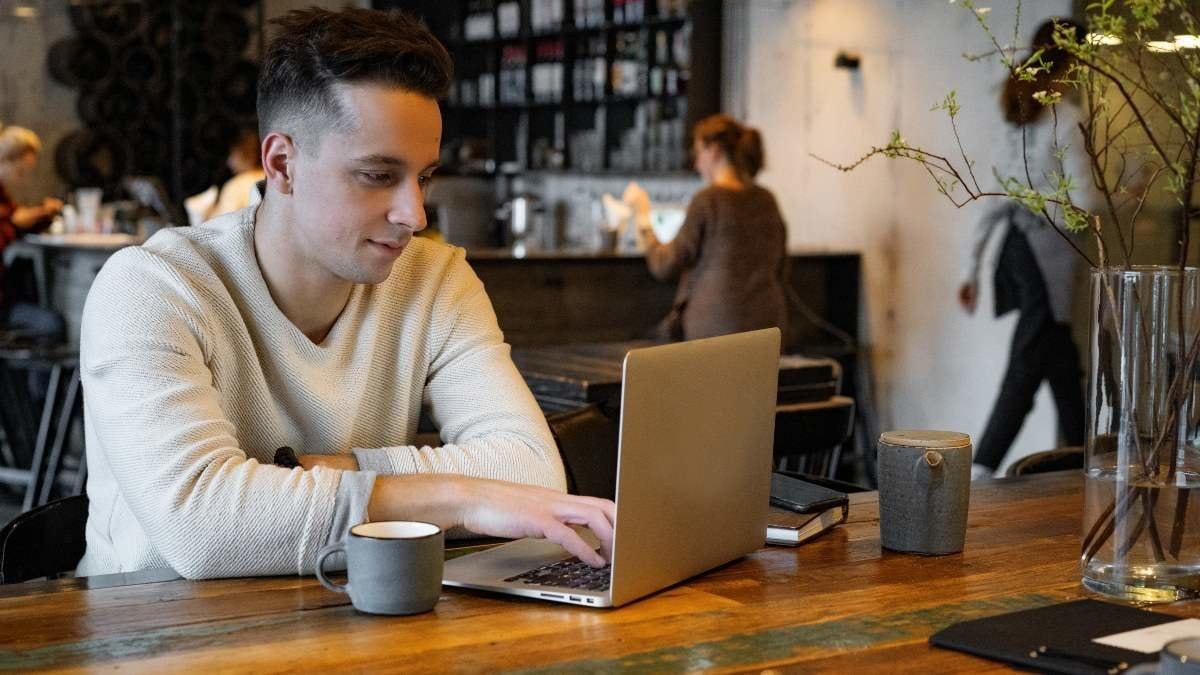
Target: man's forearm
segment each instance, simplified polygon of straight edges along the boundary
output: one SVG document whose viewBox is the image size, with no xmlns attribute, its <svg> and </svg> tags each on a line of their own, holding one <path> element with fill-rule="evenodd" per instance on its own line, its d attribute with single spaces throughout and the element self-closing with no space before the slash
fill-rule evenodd
<svg viewBox="0 0 1200 675">
<path fill-rule="evenodd" d="M 411 520 L 434 523 L 445 530 L 460 526 L 462 522 L 462 511 L 463 497 L 460 483 L 464 480 L 457 475 L 433 475 L 377 476 L 368 506 L 368 516 L 371 521 L 392 520 Z"/>
<path fill-rule="evenodd" d="M 459 476 L 444 474 L 413 474 L 400 476 L 377 476 L 367 507 L 367 518 L 372 521 L 393 520 L 415 520 L 434 523 L 445 529 L 460 525 L 462 496 Z M 298 462 L 307 470 L 318 466 L 346 471 L 357 471 L 360 467 L 353 453 L 336 455 L 301 455 Z"/>
<path fill-rule="evenodd" d="M 612 524 L 615 514 L 614 504 L 607 500 L 569 495 L 550 489 L 501 481 L 440 473 L 436 474 L 376 475 L 367 506 L 367 518 L 372 521 L 411 520 L 434 523 L 446 531 L 460 526 L 480 534 L 509 538 L 544 537 L 563 545 L 570 552 L 593 565 L 601 565 L 611 552 Z M 298 460 L 307 470 L 317 466 L 346 470 L 359 469 L 353 455 L 303 455 Z M 595 552 L 564 523 L 584 524 L 593 530 L 602 543 L 601 553 Z"/>
</svg>

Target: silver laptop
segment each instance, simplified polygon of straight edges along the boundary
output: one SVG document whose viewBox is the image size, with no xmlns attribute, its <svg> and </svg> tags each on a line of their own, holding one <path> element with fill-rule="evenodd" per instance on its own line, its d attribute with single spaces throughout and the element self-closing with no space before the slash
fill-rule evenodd
<svg viewBox="0 0 1200 675">
<path fill-rule="evenodd" d="M 543 540 L 525 539 L 446 561 L 443 584 L 595 607 L 617 607 L 745 555 L 763 546 L 767 521 L 780 341 L 780 330 L 773 328 L 707 339 L 633 350 L 624 358 L 613 549 L 610 566 L 596 570 L 575 559 L 560 546 Z"/>
</svg>

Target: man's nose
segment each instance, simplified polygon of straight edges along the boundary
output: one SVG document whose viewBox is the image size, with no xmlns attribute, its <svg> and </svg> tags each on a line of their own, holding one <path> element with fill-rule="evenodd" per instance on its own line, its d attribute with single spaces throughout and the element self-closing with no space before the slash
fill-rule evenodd
<svg viewBox="0 0 1200 675">
<path fill-rule="evenodd" d="M 405 181 L 395 190 L 388 214 L 388 221 L 394 224 L 406 226 L 416 232 L 423 230 L 427 226 L 427 222 L 424 205 L 424 195 L 417 178 Z"/>
</svg>

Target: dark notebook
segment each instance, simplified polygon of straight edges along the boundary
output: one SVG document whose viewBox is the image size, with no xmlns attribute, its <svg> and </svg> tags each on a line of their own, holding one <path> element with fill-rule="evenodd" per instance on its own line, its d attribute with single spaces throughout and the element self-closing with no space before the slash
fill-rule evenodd
<svg viewBox="0 0 1200 675">
<path fill-rule="evenodd" d="M 772 508 L 769 514 L 765 543 L 796 546 L 830 529 L 845 520 L 848 514 L 848 498 L 846 494 L 810 482 L 793 476 L 775 472 L 772 476 L 770 502 Z"/>
<path fill-rule="evenodd" d="M 1179 617 L 1138 609 L 1134 607 L 1087 599 L 962 622 L 948 627 L 931 636 L 930 644 L 1044 672 L 1086 675 L 1121 671 L 1137 663 L 1158 661 L 1158 653 L 1143 653 L 1092 642 L 1097 638 L 1179 620 Z"/>
</svg>

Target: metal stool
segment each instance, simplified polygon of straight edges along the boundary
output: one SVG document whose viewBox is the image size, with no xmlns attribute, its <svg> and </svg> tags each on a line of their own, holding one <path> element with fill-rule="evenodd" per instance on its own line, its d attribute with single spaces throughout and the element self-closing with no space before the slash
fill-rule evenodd
<svg viewBox="0 0 1200 675">
<path fill-rule="evenodd" d="M 0 424 L 3 428 L 5 444 L 0 449 L 0 482 L 24 486 L 23 510 L 27 510 L 47 502 L 59 476 L 70 427 L 81 406 L 81 390 L 77 347 L 70 345 L 53 345 L 19 344 L 10 339 L 0 341 Z M 38 414 L 29 382 L 29 373 L 48 370 L 49 376 L 44 400 Z M 87 471 L 82 457 L 71 488 L 75 495 L 82 491 L 82 480 Z"/>
</svg>

